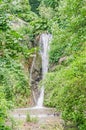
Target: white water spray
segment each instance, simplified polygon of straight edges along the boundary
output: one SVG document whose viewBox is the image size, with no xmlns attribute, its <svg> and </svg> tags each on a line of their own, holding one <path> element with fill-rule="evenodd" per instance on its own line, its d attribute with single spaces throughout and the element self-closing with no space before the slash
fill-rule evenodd
<svg viewBox="0 0 86 130">
<path fill-rule="evenodd" d="M 48 71 L 48 56 L 49 44 L 52 39 L 52 35 L 51 34 L 43 33 L 42 35 L 41 33 L 40 40 L 40 52 L 42 60 L 42 78 L 43 80 L 45 76 Z M 43 107 L 44 93 L 44 87 L 43 85 L 40 91 L 40 95 L 37 102 L 37 106 L 35 106 L 39 108 Z"/>
</svg>

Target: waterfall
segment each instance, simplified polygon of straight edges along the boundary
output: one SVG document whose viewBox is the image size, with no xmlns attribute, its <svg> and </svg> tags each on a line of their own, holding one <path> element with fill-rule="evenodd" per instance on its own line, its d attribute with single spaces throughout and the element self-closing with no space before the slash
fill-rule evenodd
<svg viewBox="0 0 86 130">
<path fill-rule="evenodd" d="M 52 35 L 51 34 L 43 33 L 42 35 L 41 33 L 39 44 L 40 42 L 40 52 L 42 60 L 42 78 L 43 80 L 45 76 L 48 71 L 48 56 L 49 44 L 52 39 Z M 42 86 L 40 91 L 40 95 L 37 102 L 37 106 L 35 107 L 40 107 L 38 108 L 43 107 L 44 93 L 44 86 Z"/>
<path fill-rule="evenodd" d="M 32 75 L 34 64 L 36 60 L 36 54 L 34 54 L 33 56 L 32 67 L 31 65 L 30 76 L 30 85 L 31 87 L 32 79 Z M 36 104 L 36 99 L 34 91 L 32 91 L 34 101 Z"/>
</svg>

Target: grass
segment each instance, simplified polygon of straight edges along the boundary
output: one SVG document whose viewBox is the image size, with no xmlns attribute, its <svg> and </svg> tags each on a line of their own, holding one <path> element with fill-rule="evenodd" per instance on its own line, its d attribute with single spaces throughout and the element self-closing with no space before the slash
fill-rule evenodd
<svg viewBox="0 0 86 130">
<path fill-rule="evenodd" d="M 26 120 L 26 122 L 30 122 L 37 123 L 38 122 L 38 118 L 36 117 L 30 117 L 30 115 L 31 114 L 27 113 Z"/>
</svg>

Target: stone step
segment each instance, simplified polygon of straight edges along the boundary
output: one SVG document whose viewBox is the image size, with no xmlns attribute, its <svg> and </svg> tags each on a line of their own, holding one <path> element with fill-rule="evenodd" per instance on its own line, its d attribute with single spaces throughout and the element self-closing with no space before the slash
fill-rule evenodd
<svg viewBox="0 0 86 130">
<path fill-rule="evenodd" d="M 10 116 L 14 118 L 13 119 L 17 122 L 20 122 L 16 125 L 18 125 L 16 130 L 45 130 L 43 129 L 48 130 L 55 130 L 53 129 L 58 130 L 63 130 L 63 124 L 64 124 L 63 120 L 62 120 L 59 112 L 56 112 L 56 109 L 52 108 L 48 108 L 44 107 L 40 108 L 34 107 L 30 107 L 32 108 L 23 108 L 15 109 L 11 111 L 10 112 Z M 33 120 L 31 122 L 27 122 L 27 114 L 29 113 L 31 118 L 29 119 Z M 33 122 L 35 120 L 38 122 Z"/>
<path fill-rule="evenodd" d="M 48 116 L 52 117 L 55 116 L 59 116 L 60 115 L 59 111 L 58 114 L 54 108 L 48 108 L 44 107 L 40 108 L 32 107 L 30 108 L 25 108 L 15 109 L 10 112 L 10 114 L 14 116 L 16 118 L 21 118 L 19 117 L 24 118 L 26 118 L 26 115 L 29 113 L 31 117 L 39 117 L 39 118 L 43 117 L 43 118 Z"/>
</svg>

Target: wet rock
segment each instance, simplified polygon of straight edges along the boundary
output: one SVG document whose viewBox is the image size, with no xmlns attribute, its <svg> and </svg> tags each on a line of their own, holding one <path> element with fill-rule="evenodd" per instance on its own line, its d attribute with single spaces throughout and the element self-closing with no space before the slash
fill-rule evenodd
<svg viewBox="0 0 86 130">
<path fill-rule="evenodd" d="M 41 57 L 39 53 L 36 53 L 33 57 L 32 62 L 31 60 L 31 64 L 30 67 L 31 65 L 30 72 L 30 78 L 31 82 L 30 85 L 31 83 L 31 88 L 33 92 L 32 93 L 34 99 L 33 100 L 36 105 L 36 102 L 38 98 L 39 94 L 39 90 L 38 89 L 39 83 L 42 78 L 42 64 Z"/>
</svg>

